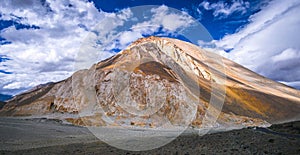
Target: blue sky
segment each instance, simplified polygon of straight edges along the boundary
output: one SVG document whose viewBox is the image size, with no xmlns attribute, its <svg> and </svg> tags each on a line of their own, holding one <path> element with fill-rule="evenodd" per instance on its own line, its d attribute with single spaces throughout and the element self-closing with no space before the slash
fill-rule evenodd
<svg viewBox="0 0 300 155">
<path fill-rule="evenodd" d="M 111 56 L 127 46 L 132 41 L 138 38 L 152 35 L 165 36 L 182 39 L 207 48 L 215 47 L 218 53 L 258 73 L 274 80 L 279 81 L 300 89 L 300 33 L 299 29 L 300 25 L 300 0 L 278 0 L 269 1 L 259 0 L 255 1 L 241 0 L 214 1 L 202 0 L 181 1 L 161 0 L 148 1 L 144 0 L 134 0 L 126 1 L 122 0 L 100 1 L 74 0 L 63 0 L 59 1 L 51 0 L 12 0 L 1 2 L 0 9 L 0 94 L 15 94 L 31 88 L 39 84 L 65 79 L 80 68 L 87 68 L 93 63 Z M 90 60 L 83 64 L 84 60 Z"/>
</svg>

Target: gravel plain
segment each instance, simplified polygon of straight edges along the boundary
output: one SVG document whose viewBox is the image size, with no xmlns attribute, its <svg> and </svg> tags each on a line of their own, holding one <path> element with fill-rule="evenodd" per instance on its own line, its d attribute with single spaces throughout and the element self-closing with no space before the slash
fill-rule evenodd
<svg viewBox="0 0 300 155">
<path fill-rule="evenodd" d="M 92 134 L 87 128 L 64 124 L 60 121 L 44 119 L 29 119 L 7 118 L 0 118 L 0 154 L 80 154 L 187 154 L 261 154 L 300 154 L 300 122 L 294 122 L 278 125 L 274 125 L 269 128 L 249 128 L 209 134 L 202 136 L 198 136 L 197 132 L 189 130 L 166 145 L 152 150 L 144 151 L 132 151 L 122 150 L 111 146 L 101 141 Z M 114 132 L 114 129 L 109 129 L 108 132 Z"/>
</svg>

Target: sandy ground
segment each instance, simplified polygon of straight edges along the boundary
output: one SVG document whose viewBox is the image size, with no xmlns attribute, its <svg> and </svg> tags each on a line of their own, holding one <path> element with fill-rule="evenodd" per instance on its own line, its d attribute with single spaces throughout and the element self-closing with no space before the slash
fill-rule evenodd
<svg viewBox="0 0 300 155">
<path fill-rule="evenodd" d="M 297 122 L 273 126 L 269 129 L 261 128 L 252 129 L 252 128 L 236 130 L 205 135 L 201 137 L 192 131 L 188 131 L 168 144 L 162 147 L 148 151 L 143 151 L 137 152 L 118 149 L 107 144 L 99 140 L 86 128 L 63 124 L 60 122 L 55 120 L 39 119 L 28 119 L 28 120 L 12 118 L 0 118 L 0 154 L 79 154 L 300 154 L 300 122 Z M 107 132 L 113 132 L 114 131 L 121 132 L 116 129 L 108 129 Z"/>
</svg>

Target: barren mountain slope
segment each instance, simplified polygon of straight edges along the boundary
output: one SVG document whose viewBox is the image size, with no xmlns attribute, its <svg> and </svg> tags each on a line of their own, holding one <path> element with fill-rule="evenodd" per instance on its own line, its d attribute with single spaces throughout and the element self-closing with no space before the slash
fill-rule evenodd
<svg viewBox="0 0 300 155">
<path fill-rule="evenodd" d="M 300 103 L 300 92 L 294 89 L 263 77 L 227 59 L 221 57 L 216 54 L 203 50 L 192 44 L 179 40 L 167 38 L 150 37 L 137 40 L 126 49 L 112 57 L 95 64 L 89 69 L 78 71 L 67 79 L 59 82 L 42 85 L 24 93 L 16 96 L 12 99 L 0 110 L 0 114 L 6 116 L 26 116 L 33 115 L 37 117 L 50 116 L 65 120 L 74 124 L 89 126 L 93 125 L 98 126 L 106 125 L 111 126 L 136 126 L 149 128 L 158 127 L 169 127 L 173 125 L 185 126 L 191 124 L 195 127 L 212 126 L 256 126 L 299 119 Z M 213 121 L 218 117 L 217 124 Z M 213 103 L 224 103 L 223 107 L 219 104 Z M 222 107 L 222 113 L 218 112 Z"/>
</svg>

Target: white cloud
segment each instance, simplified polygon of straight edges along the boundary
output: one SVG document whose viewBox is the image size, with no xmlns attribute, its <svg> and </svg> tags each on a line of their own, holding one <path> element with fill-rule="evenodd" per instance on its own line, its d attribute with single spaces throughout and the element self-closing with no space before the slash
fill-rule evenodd
<svg viewBox="0 0 300 155">
<path fill-rule="evenodd" d="M 163 5 L 161 6 L 156 8 L 152 8 L 151 11 L 151 17 L 143 17 L 145 18 L 149 18 L 149 20 L 142 22 L 136 24 L 131 27 L 132 30 L 136 32 L 140 32 L 142 34 L 151 34 L 158 31 L 160 27 L 161 28 L 166 32 L 171 33 L 177 33 L 194 24 L 195 20 L 189 15 L 186 12 L 173 9 L 167 7 L 167 6 Z"/>
<path fill-rule="evenodd" d="M 150 11 L 154 13 L 154 18 L 150 21 L 152 25 L 162 25 L 164 29 L 170 31 L 175 32 L 173 31 L 178 31 L 179 28 L 182 29 L 186 28 L 194 22 L 191 16 L 190 16 L 186 13 L 182 11 L 181 10 L 180 14 L 176 13 L 171 13 L 169 12 L 169 8 L 164 5 L 161 6 Z"/>
<path fill-rule="evenodd" d="M 112 29 L 124 23 L 130 16 L 130 10 L 126 9 L 122 10 L 118 13 L 107 13 L 102 11 L 98 11 L 92 2 L 73 0 L 64 0 L 60 1 L 50 0 L 43 3 L 40 1 L 20 1 L 14 0 L 10 1 L 4 1 L 0 3 L 1 20 L 12 20 L 20 24 L 27 25 L 36 25 L 39 29 L 17 29 L 13 26 L 6 28 L 0 32 L 0 36 L 11 42 L 11 44 L 0 45 L 0 55 L 4 55 L 12 60 L 1 62 L 0 69 L 14 74 L 6 74 L 0 73 L 0 92 L 13 94 L 42 83 L 46 83 L 50 81 L 58 81 L 64 79 L 69 76 L 74 72 L 74 63 L 78 57 L 79 51 L 85 38 L 95 27 L 99 28 L 99 39 L 104 36 L 111 32 Z M 112 55 L 111 52 L 98 50 L 99 59 L 103 59 Z M 108 23 L 109 27 L 102 27 L 98 25 L 101 22 Z M 97 50 L 96 48 L 91 50 Z"/>
<path fill-rule="evenodd" d="M 15 83 L 11 83 L 3 87 L 5 89 L 18 89 L 21 87 L 19 86 L 23 84 L 20 82 L 13 82 Z"/>
<path fill-rule="evenodd" d="M 232 49 L 230 53 L 222 53 L 227 57 L 248 68 L 265 76 L 279 81 L 283 81 L 287 83 L 298 83 L 295 81 L 300 81 L 300 46 L 299 42 L 300 38 L 300 33 L 299 29 L 300 25 L 300 20 L 299 16 L 300 12 L 300 1 L 296 0 L 284 1 L 278 0 L 271 2 L 259 12 L 250 17 L 250 23 L 243 28 L 238 32 L 234 34 L 225 36 L 224 38 L 219 41 L 215 41 L 217 46 L 223 49 Z"/>
<path fill-rule="evenodd" d="M 122 33 L 120 37 L 120 43 L 123 47 L 124 46 L 128 44 L 133 41 L 137 40 L 137 39 L 142 37 L 142 35 L 140 33 L 136 32 L 128 31 L 126 31 Z"/>
<path fill-rule="evenodd" d="M 199 7 L 204 9 L 207 10 L 211 10 L 213 11 L 213 15 L 218 18 L 225 18 L 231 15 L 232 14 L 237 12 L 242 14 L 246 13 L 247 9 L 249 8 L 250 4 L 249 2 L 245 2 L 242 0 L 232 0 L 230 3 L 222 1 L 220 1 L 216 3 L 211 3 L 207 1 L 202 1 L 204 2 L 200 3 Z M 199 13 L 202 11 L 198 10 Z"/>
<path fill-rule="evenodd" d="M 136 14 L 131 17 L 131 21 L 128 27 L 128 30 L 122 31 L 113 36 L 119 36 L 113 42 L 113 39 L 109 41 L 109 44 L 112 45 L 109 49 L 117 48 L 122 49 L 129 45 L 133 41 L 144 36 L 151 35 L 161 30 L 160 35 L 164 35 L 171 34 L 175 35 L 179 33 L 183 30 L 188 27 L 192 27 L 195 21 L 192 17 L 185 12 L 170 8 L 164 5 L 160 5 L 162 6 L 152 8 L 148 6 L 143 6 L 132 8 L 131 15 Z M 138 19 L 136 16 L 139 16 L 140 12 L 143 12 L 143 17 Z M 151 10 L 148 12 L 146 11 Z"/>
<path fill-rule="evenodd" d="M 34 26 L 39 28 L 17 29 L 13 26 L 0 31 L 0 36 L 11 42 L 11 44 L 0 45 L 0 54 L 11 59 L 0 64 L 0 69 L 14 74 L 8 74 L 0 73 L 0 92 L 5 93 L 14 94 L 42 83 L 46 83 L 52 81 L 58 81 L 67 78 L 76 70 L 84 68 L 88 68 L 94 63 L 100 60 L 109 57 L 115 53 L 111 50 L 124 48 L 132 41 L 145 35 L 150 35 L 161 29 L 166 33 L 174 33 L 180 31 L 189 26 L 195 21 L 188 14 L 181 11 L 174 11 L 163 5 L 152 9 L 148 7 L 149 15 L 142 20 L 133 17 L 133 13 L 138 14 L 141 10 L 134 12 L 130 9 L 123 9 L 116 13 L 107 13 L 97 9 L 92 2 L 84 0 L 54 0 L 40 1 L 30 0 L 24 1 L 12 0 L 0 2 L 0 19 L 5 20 L 11 20 L 20 24 Z M 128 22 L 132 24 L 128 26 Z M 124 26 L 126 22 L 127 26 Z"/>
<path fill-rule="evenodd" d="M 287 49 L 276 55 L 272 56 L 271 60 L 272 59 L 275 62 L 286 61 L 294 59 L 300 60 L 300 52 L 295 50 L 296 49 L 290 48 Z"/>
</svg>

